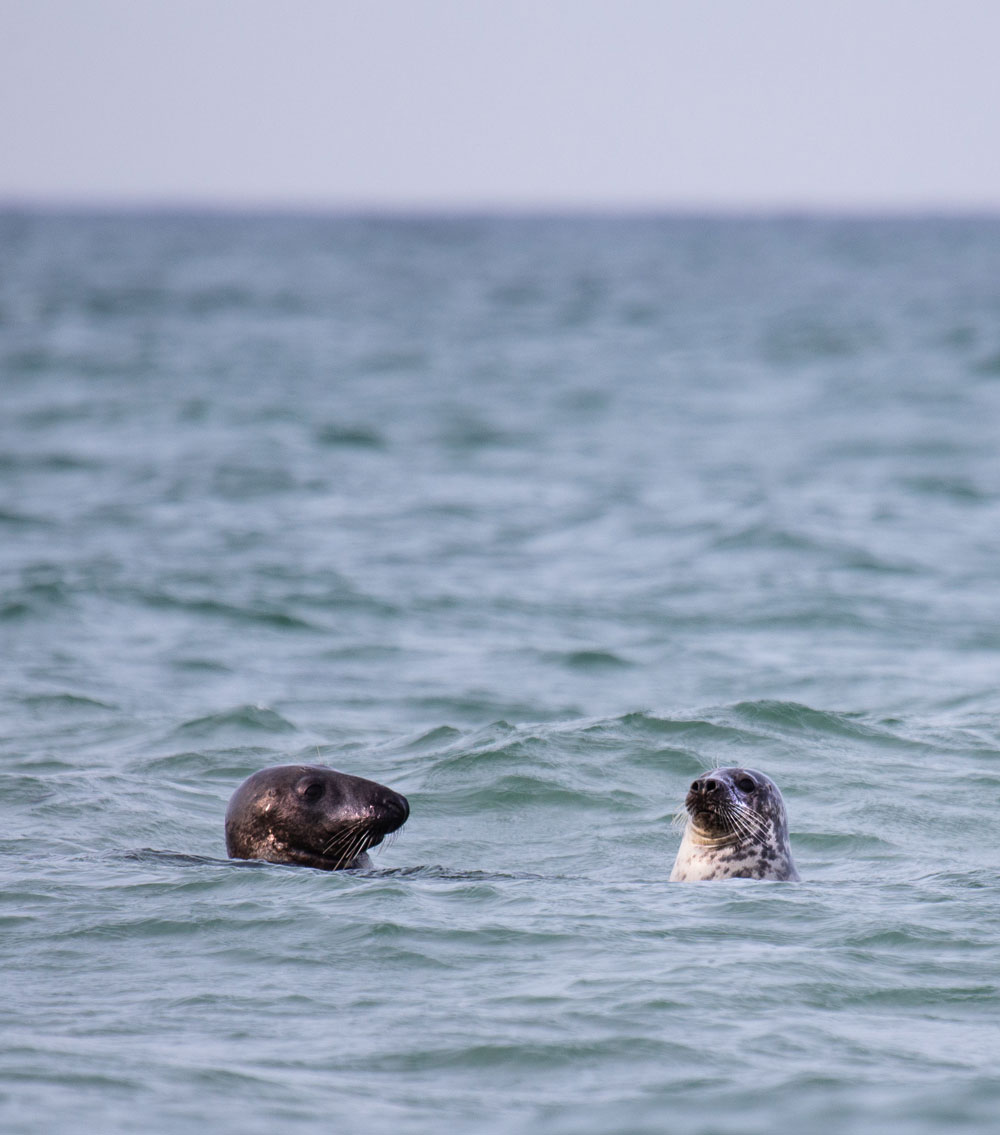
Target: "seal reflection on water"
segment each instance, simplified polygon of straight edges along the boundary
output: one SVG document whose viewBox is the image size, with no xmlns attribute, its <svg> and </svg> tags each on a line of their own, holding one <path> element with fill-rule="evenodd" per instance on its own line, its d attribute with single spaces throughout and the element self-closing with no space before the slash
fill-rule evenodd
<svg viewBox="0 0 1000 1135">
<path fill-rule="evenodd" d="M 226 810 L 225 827 L 227 851 L 230 858 L 253 859 L 332 870 L 371 866 L 366 850 L 381 843 L 385 836 L 401 827 L 410 813 L 406 798 L 381 784 L 321 766 L 289 765 L 268 767 L 250 776 L 234 793 Z"/>
<path fill-rule="evenodd" d="M 714 769 L 693 782 L 685 800 L 688 817 L 681 845 L 669 881 L 694 881 L 739 878 L 794 881 L 799 879 L 790 851 L 786 813 L 781 793 L 771 779 L 756 770 L 733 767 Z"/>
</svg>

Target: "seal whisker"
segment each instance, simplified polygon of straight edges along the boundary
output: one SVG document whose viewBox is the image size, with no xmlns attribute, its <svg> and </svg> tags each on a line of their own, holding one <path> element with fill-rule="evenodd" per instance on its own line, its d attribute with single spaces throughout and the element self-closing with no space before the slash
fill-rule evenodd
<svg viewBox="0 0 1000 1135">
<path fill-rule="evenodd" d="M 323 849 L 323 854 L 334 858 L 342 856 L 348 847 L 354 843 L 359 833 L 367 827 L 368 823 L 367 818 L 356 821 L 335 835 Z"/>
<path fill-rule="evenodd" d="M 359 832 L 349 851 L 344 857 L 343 866 L 348 866 L 356 860 L 358 856 L 365 852 L 370 845 L 371 847 L 372 831 L 367 827 Z"/>
<path fill-rule="evenodd" d="M 332 856 L 342 846 L 345 841 L 354 831 L 353 823 L 351 826 L 338 830 L 323 846 L 320 853 L 325 856 Z"/>
<path fill-rule="evenodd" d="M 730 799 L 726 804 L 726 807 L 731 814 L 740 816 L 743 821 L 752 827 L 757 826 L 761 828 L 766 828 L 767 822 L 763 817 L 756 812 L 744 801 Z"/>
<path fill-rule="evenodd" d="M 345 865 L 349 864 L 368 849 L 372 844 L 374 837 L 374 833 L 369 823 L 365 821 L 364 825 L 360 825 L 356 833 L 355 838 L 350 846 L 349 851 L 345 856 Z"/>
<path fill-rule="evenodd" d="M 342 869 L 346 864 L 350 862 L 351 857 L 348 851 L 348 845 L 346 840 L 337 843 L 336 847 L 324 853 L 326 858 L 334 861 L 334 869 Z"/>
<path fill-rule="evenodd" d="M 740 812 L 741 820 L 746 826 L 749 833 L 759 840 L 763 841 L 767 839 L 770 826 L 769 822 L 747 808 L 742 808 Z"/>
<path fill-rule="evenodd" d="M 734 807 L 731 802 L 728 802 L 719 809 L 719 816 L 728 825 L 745 833 L 750 826 L 738 807 Z"/>
<path fill-rule="evenodd" d="M 361 850 L 365 847 L 368 834 L 368 832 L 360 827 L 355 830 L 352 840 L 344 847 L 342 864 L 346 866 L 350 865 L 357 857 Z"/>
<path fill-rule="evenodd" d="M 330 854 L 336 849 L 342 847 L 347 841 L 351 839 L 358 828 L 360 822 L 355 820 L 347 825 L 338 829 L 323 847 L 322 854 Z"/>
<path fill-rule="evenodd" d="M 723 822 L 728 831 L 743 840 L 749 838 L 747 830 L 738 815 L 729 810 L 720 810 L 719 817 Z"/>
<path fill-rule="evenodd" d="M 726 814 L 736 831 L 742 836 L 752 842 L 760 844 L 764 842 L 766 837 L 766 824 L 759 817 L 745 809 L 737 806 L 727 809 Z"/>
</svg>

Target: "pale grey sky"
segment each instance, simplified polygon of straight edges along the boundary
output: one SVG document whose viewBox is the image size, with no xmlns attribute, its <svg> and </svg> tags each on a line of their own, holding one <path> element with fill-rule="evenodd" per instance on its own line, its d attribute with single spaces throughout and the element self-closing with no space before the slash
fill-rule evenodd
<svg viewBox="0 0 1000 1135">
<path fill-rule="evenodd" d="M 0 0 L 0 201 L 422 208 L 796 208 L 1000 210 L 1000 4 L 995 0 L 282 0 Z"/>
</svg>

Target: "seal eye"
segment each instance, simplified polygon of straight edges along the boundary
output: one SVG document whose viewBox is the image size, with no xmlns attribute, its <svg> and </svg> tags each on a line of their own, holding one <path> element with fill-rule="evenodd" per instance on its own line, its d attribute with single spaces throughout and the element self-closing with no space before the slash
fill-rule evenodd
<svg viewBox="0 0 1000 1135">
<path fill-rule="evenodd" d="M 303 794 L 308 801 L 313 802 L 317 800 L 323 795 L 324 789 L 323 785 L 318 782 L 313 782 L 306 787 Z"/>
<path fill-rule="evenodd" d="M 739 790 L 745 794 L 748 794 L 756 790 L 757 786 L 754 780 L 748 777 L 743 777 L 736 782 L 736 785 Z"/>
</svg>

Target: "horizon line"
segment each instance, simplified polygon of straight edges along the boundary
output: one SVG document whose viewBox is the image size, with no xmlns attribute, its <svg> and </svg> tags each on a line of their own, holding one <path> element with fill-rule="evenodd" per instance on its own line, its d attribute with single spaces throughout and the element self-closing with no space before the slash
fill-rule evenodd
<svg viewBox="0 0 1000 1135">
<path fill-rule="evenodd" d="M 0 213 L 75 214 L 186 214 L 248 216 L 357 217 L 501 218 L 538 217 L 594 219 L 658 217 L 723 218 L 827 217 L 897 219 L 937 218 L 944 219 L 1000 219 L 1000 202 L 942 201 L 801 201 L 776 199 L 769 201 L 617 200 L 590 200 L 416 199 L 409 201 L 394 199 L 247 198 L 191 195 L 166 196 L 153 194 L 122 197 L 111 195 L 37 195 L 0 193 Z"/>
</svg>

